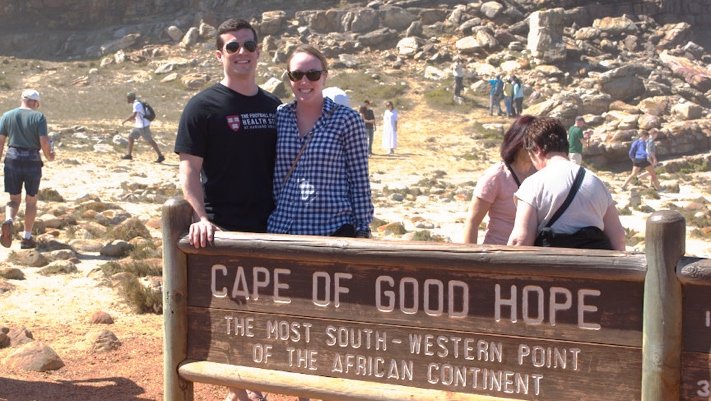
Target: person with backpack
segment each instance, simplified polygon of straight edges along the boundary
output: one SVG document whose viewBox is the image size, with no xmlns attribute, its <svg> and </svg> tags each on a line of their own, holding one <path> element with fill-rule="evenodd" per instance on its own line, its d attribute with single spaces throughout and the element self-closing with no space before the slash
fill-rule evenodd
<svg viewBox="0 0 711 401">
<path fill-rule="evenodd" d="M 132 153 L 135 140 L 142 136 L 148 142 L 158 155 L 154 163 L 159 163 L 164 162 L 165 158 L 152 136 L 150 128 L 151 122 L 155 117 L 155 113 L 151 107 L 146 103 L 139 100 L 133 92 L 127 93 L 127 102 L 132 104 L 132 114 L 124 120 L 121 124 L 134 120 L 134 127 L 128 137 L 128 145 L 127 154 L 122 157 L 123 160 L 133 160 Z"/>
</svg>

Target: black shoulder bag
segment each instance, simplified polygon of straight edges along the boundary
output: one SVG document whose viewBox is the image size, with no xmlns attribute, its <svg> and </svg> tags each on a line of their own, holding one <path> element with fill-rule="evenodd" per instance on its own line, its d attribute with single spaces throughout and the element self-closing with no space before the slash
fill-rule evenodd
<svg viewBox="0 0 711 401">
<path fill-rule="evenodd" d="M 534 246 L 549 247 L 591 249 L 607 249 L 611 251 L 612 247 L 605 233 L 597 227 L 593 226 L 584 227 L 571 234 L 556 233 L 550 228 L 564 212 L 568 207 L 574 198 L 581 184 L 585 174 L 585 169 L 580 167 L 573 184 L 566 199 L 549 221 L 538 233 L 534 242 Z"/>
</svg>

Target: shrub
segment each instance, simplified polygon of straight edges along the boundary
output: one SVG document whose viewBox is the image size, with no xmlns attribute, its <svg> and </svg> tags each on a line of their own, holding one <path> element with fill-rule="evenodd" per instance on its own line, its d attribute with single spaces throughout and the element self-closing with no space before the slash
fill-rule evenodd
<svg viewBox="0 0 711 401">
<path fill-rule="evenodd" d="M 130 273 L 137 277 L 158 276 L 162 276 L 162 267 L 153 265 L 144 261 L 131 261 L 122 263 L 113 261 L 104 264 L 99 267 L 106 276 L 112 276 L 117 273 L 126 272 Z"/>
<path fill-rule="evenodd" d="M 38 200 L 43 201 L 61 202 L 65 202 L 65 199 L 60 195 L 58 191 L 50 188 L 44 188 L 40 189 L 37 195 Z"/>
<path fill-rule="evenodd" d="M 634 246 L 638 244 L 641 240 L 637 237 L 638 231 L 629 228 L 625 228 L 625 241 L 626 245 L 630 246 Z"/>
<path fill-rule="evenodd" d="M 135 312 L 141 314 L 149 313 L 162 314 L 162 293 L 142 285 L 136 277 L 132 277 L 122 283 L 123 289 L 122 296 Z"/>
<path fill-rule="evenodd" d="M 129 218 L 129 219 L 120 224 L 112 229 L 107 235 L 111 238 L 129 241 L 136 237 L 140 237 L 150 239 L 151 237 L 150 233 L 144 224 L 138 218 Z"/>
<path fill-rule="evenodd" d="M 445 238 L 443 236 L 437 235 L 432 234 L 430 230 L 418 230 L 413 234 L 412 240 L 417 241 L 424 241 L 441 242 L 445 242 Z"/>
<path fill-rule="evenodd" d="M 153 242 L 149 241 L 145 241 L 140 243 L 139 245 L 133 247 L 128 256 L 132 259 L 136 260 L 158 258 L 162 258 L 162 250 L 156 246 Z"/>
</svg>

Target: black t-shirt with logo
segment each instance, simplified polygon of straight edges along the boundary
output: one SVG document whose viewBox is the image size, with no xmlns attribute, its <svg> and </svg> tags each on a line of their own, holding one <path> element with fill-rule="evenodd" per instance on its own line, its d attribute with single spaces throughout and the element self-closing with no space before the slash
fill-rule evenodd
<svg viewBox="0 0 711 401">
<path fill-rule="evenodd" d="M 201 178 L 205 194 L 205 206 L 210 220 L 219 226 L 232 231 L 265 232 L 268 217 L 274 206 L 272 188 L 276 143 L 276 108 L 281 102 L 278 98 L 260 89 L 255 96 L 245 96 L 234 91 L 221 84 L 216 84 L 193 97 L 186 106 L 180 120 L 174 151 L 203 157 Z"/>
</svg>

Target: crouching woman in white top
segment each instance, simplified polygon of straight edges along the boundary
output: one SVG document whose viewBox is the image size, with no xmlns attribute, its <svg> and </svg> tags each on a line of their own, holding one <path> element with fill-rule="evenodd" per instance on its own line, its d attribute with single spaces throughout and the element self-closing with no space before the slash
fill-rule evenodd
<svg viewBox="0 0 711 401">
<path fill-rule="evenodd" d="M 566 130 L 556 118 L 541 117 L 528 126 L 524 140 L 524 146 L 528 151 L 532 162 L 538 171 L 526 179 L 514 195 L 517 210 L 513 230 L 508 241 L 508 245 L 533 245 L 539 230 L 543 228 L 564 202 L 567 197 L 579 168 L 584 168 L 568 161 L 568 144 Z M 625 234 L 613 199 L 602 181 L 590 171 L 586 171 L 581 186 L 569 206 L 551 228 L 555 233 L 571 234 L 585 227 L 594 226 L 603 231 L 608 238 L 613 249 L 618 250 L 625 250 Z"/>
</svg>

